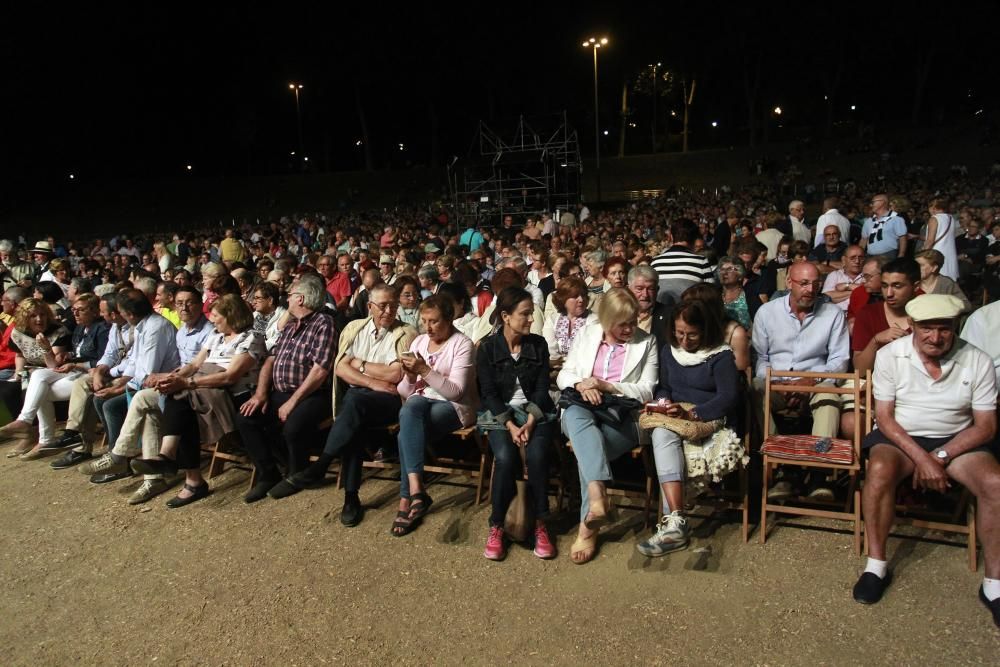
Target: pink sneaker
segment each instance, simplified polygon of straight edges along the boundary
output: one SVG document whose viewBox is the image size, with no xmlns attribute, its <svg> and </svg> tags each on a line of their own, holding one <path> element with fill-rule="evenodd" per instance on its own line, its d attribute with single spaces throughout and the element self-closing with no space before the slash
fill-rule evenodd
<svg viewBox="0 0 1000 667">
<path fill-rule="evenodd" d="M 534 535 L 535 538 L 534 543 L 535 544 L 533 552 L 536 557 L 543 559 L 550 559 L 556 557 L 556 550 L 554 545 L 551 541 L 546 528 L 543 524 L 536 524 Z"/>
<path fill-rule="evenodd" d="M 504 532 L 503 527 L 491 526 L 484 553 L 485 558 L 492 560 L 499 561 L 503 560 L 506 555 L 506 550 L 504 542 Z"/>
</svg>

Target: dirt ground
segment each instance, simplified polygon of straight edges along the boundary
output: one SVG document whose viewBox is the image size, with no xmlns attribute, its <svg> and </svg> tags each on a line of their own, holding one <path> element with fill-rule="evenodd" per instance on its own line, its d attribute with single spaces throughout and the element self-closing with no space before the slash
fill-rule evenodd
<svg viewBox="0 0 1000 667">
<path fill-rule="evenodd" d="M 395 538 L 389 534 L 398 486 L 390 480 L 369 480 L 361 490 L 368 512 L 362 525 L 349 530 L 338 523 L 342 494 L 332 487 L 247 507 L 242 501 L 248 474 L 234 469 L 213 480 L 214 495 L 185 509 L 167 510 L 164 496 L 137 508 L 124 503 L 139 479 L 95 487 L 74 470 L 51 471 L 47 460 L 30 462 L 1 458 L 0 549 L 0 665 L 183 665 L 452 664 L 456 663 L 817 665 L 832 664 L 996 664 L 1000 637 L 975 595 L 982 575 L 969 573 L 962 548 L 924 541 L 893 541 L 894 584 L 880 604 L 868 608 L 854 603 L 849 593 L 863 562 L 852 556 L 850 535 L 779 525 L 766 545 L 741 543 L 737 524 L 702 526 L 690 550 L 650 560 L 633 550 L 641 529 L 638 513 L 626 512 L 605 533 L 598 559 L 582 567 L 568 560 L 574 511 L 557 521 L 559 558 L 545 563 L 517 545 L 502 564 L 483 559 L 488 505 L 474 506 L 470 489 L 438 483 L 429 487 L 436 504 L 424 525 L 409 537 Z"/>
</svg>

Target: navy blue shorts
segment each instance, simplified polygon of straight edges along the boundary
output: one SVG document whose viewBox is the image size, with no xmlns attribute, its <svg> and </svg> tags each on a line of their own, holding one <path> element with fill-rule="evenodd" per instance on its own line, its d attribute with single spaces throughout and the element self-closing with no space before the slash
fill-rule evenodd
<svg viewBox="0 0 1000 667">
<path fill-rule="evenodd" d="M 955 436 L 945 437 L 925 437 L 911 436 L 912 439 L 922 448 L 926 451 L 930 452 L 946 444 L 952 440 Z M 872 447 L 878 444 L 884 444 L 899 448 L 895 444 L 890 441 L 888 437 L 883 434 L 878 429 L 874 429 L 862 439 L 862 450 L 868 450 Z M 982 445 L 963 453 L 962 455 L 969 453 L 980 452 L 990 453 L 995 455 L 996 447 L 996 441 L 990 445 Z"/>
</svg>

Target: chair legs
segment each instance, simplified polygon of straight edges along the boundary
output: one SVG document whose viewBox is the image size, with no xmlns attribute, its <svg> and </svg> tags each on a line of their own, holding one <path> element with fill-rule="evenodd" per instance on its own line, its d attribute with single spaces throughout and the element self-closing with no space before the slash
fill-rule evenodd
<svg viewBox="0 0 1000 667">
<path fill-rule="evenodd" d="M 765 455 L 763 466 L 761 508 L 761 517 L 758 529 L 759 531 L 759 540 L 760 544 L 765 544 L 767 533 L 767 494 L 770 484 L 770 466 Z"/>
</svg>

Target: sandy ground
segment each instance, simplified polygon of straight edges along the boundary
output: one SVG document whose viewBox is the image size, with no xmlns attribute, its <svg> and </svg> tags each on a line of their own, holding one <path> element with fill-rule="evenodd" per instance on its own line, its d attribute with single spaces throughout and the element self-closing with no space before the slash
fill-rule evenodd
<svg viewBox="0 0 1000 667">
<path fill-rule="evenodd" d="M 436 504 L 423 527 L 401 540 L 389 535 L 397 487 L 392 481 L 370 480 L 361 491 L 369 512 L 361 525 L 351 530 L 338 523 L 341 494 L 333 488 L 304 492 L 286 500 L 243 505 L 248 473 L 234 469 L 213 480 L 214 495 L 185 509 L 167 510 L 164 496 L 138 508 L 124 502 L 139 480 L 95 487 L 74 470 L 50 471 L 46 461 L 25 462 L 0 458 L 0 576 L 5 585 L 0 604 L 0 665 L 113 664 L 299 665 L 377 663 L 674 664 L 781 665 L 998 663 L 999 635 L 975 595 L 982 574 L 968 573 L 963 549 L 924 541 L 893 541 L 894 584 L 881 604 L 867 608 L 852 601 L 849 593 L 863 562 L 851 555 L 850 535 L 779 525 L 766 545 L 741 543 L 736 523 L 702 527 L 690 550 L 648 560 L 633 550 L 641 529 L 638 513 L 626 512 L 607 530 L 598 559 L 582 567 L 568 561 L 574 511 L 558 520 L 560 558 L 545 563 L 517 545 L 502 564 L 482 558 L 488 507 L 471 505 L 472 490 L 438 483 L 429 488 Z"/>
</svg>

